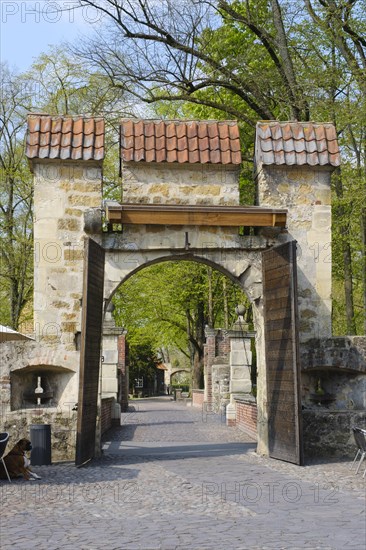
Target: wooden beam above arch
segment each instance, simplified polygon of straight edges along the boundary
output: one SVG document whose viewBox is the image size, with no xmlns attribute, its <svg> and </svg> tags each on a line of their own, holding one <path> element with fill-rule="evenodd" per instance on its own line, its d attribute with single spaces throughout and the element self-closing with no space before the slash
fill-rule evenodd
<svg viewBox="0 0 366 550">
<path fill-rule="evenodd" d="M 107 222 L 111 224 L 153 225 L 196 226 L 247 227 L 286 227 L 287 209 L 277 209 L 254 206 L 247 207 L 241 206 L 221 206 L 175 205 L 135 204 L 120 204 L 107 202 L 105 208 Z"/>
</svg>

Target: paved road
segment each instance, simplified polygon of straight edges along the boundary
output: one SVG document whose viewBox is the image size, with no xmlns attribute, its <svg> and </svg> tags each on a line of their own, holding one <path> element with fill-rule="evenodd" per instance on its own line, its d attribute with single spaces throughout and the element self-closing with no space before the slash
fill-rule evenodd
<svg viewBox="0 0 366 550">
<path fill-rule="evenodd" d="M 365 480 L 349 471 L 349 463 L 310 464 L 303 468 L 257 456 L 253 440 L 237 429 L 226 427 L 222 418 L 173 402 L 168 397 L 135 401 L 135 410 L 123 415 L 123 425 L 110 431 L 104 443 L 104 456 L 79 470 L 69 463 L 34 468 L 43 478 L 38 482 L 15 481 L 12 485 L 0 481 L 2 509 L 1 514 L 1 549 L 75 550 L 205 550 L 228 549 L 232 550 L 363 549 L 366 545 L 365 500 Z"/>
</svg>

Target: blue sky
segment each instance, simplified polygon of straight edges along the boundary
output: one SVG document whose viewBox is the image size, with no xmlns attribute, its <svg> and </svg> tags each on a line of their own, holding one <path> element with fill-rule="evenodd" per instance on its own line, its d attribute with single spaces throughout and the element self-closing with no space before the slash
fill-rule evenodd
<svg viewBox="0 0 366 550">
<path fill-rule="evenodd" d="M 1 28 L 0 57 L 2 61 L 7 61 L 10 67 L 16 68 L 20 71 L 27 70 L 36 57 L 47 50 L 50 44 L 55 45 L 65 41 L 76 41 L 78 36 L 92 32 L 101 20 L 100 14 L 91 8 L 75 9 L 77 5 L 77 0 L 0 0 L 1 14 L 0 24 Z"/>
</svg>

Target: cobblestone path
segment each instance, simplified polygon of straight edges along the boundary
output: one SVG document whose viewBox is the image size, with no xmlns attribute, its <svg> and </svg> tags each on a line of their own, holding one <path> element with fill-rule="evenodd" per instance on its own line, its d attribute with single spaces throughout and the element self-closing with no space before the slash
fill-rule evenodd
<svg viewBox="0 0 366 550">
<path fill-rule="evenodd" d="M 140 400 L 133 403 L 135 410 L 123 415 L 122 426 L 110 431 L 104 441 L 104 456 L 79 470 L 69 463 L 33 468 L 42 477 L 42 481 L 26 482 L 18 479 L 11 484 L 0 481 L 1 499 L 0 549 L 36 550 L 217 550 L 226 549 L 235 550 L 362 549 L 366 547 L 365 494 L 366 481 L 350 471 L 348 462 L 316 463 L 301 467 L 257 456 L 253 439 L 237 429 L 226 427 L 223 418 L 191 408 L 165 397 Z"/>
</svg>

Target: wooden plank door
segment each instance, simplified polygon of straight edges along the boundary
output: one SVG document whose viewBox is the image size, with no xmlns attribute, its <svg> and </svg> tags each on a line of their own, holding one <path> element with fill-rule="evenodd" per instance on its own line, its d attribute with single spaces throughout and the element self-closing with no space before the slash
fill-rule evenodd
<svg viewBox="0 0 366 550">
<path fill-rule="evenodd" d="M 302 438 L 301 396 L 298 327 L 297 275 L 296 256 L 296 241 L 292 241 L 262 252 L 264 307 L 264 318 L 266 353 L 268 414 L 269 424 L 269 453 L 271 457 L 301 465 L 303 461 Z"/>
<path fill-rule="evenodd" d="M 79 466 L 94 458 L 98 405 L 98 388 L 100 367 L 103 306 L 104 271 L 105 255 L 104 250 L 93 240 L 89 238 L 85 243 L 84 272 L 82 307 L 82 322 L 80 358 L 77 432 L 75 464 Z"/>
</svg>

